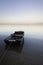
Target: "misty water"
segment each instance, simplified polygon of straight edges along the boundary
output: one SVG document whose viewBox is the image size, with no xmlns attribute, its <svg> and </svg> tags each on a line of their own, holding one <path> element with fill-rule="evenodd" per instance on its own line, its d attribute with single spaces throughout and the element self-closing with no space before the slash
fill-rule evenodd
<svg viewBox="0 0 43 65">
<path fill-rule="evenodd" d="M 0 25 L 0 65 L 43 65 L 43 25 L 41 26 L 41 25 Z M 8 49 L 6 48 L 6 43 L 4 41 L 5 38 L 8 37 L 10 34 L 14 33 L 15 31 L 24 31 L 24 44 L 21 46 L 15 48 L 15 46 L 13 47 L 13 49 L 11 48 Z M 6 52 L 6 53 L 5 52 Z M 4 53 L 5 53 L 5 54 Z"/>
</svg>

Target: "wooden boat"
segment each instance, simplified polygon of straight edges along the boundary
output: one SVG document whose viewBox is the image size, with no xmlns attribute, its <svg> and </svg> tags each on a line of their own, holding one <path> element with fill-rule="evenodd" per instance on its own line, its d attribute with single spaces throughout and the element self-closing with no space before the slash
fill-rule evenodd
<svg viewBox="0 0 43 65">
<path fill-rule="evenodd" d="M 21 45 L 24 39 L 24 32 L 22 31 L 16 31 L 16 32 L 12 34 L 7 38 L 4 40 L 7 44 L 13 43 L 20 44 L 21 41 Z"/>
<path fill-rule="evenodd" d="M 22 31 L 16 31 L 16 32 L 12 34 L 11 33 L 12 37 L 17 36 L 22 36 L 23 37 L 24 36 L 24 32 Z"/>
<path fill-rule="evenodd" d="M 18 42 L 16 43 L 12 43 L 10 46 L 9 50 L 15 51 L 17 53 L 21 53 L 23 48 L 24 42 L 23 40 L 23 42 L 19 44 Z M 5 49 L 7 49 L 9 45 L 7 44 L 6 43 Z"/>
</svg>

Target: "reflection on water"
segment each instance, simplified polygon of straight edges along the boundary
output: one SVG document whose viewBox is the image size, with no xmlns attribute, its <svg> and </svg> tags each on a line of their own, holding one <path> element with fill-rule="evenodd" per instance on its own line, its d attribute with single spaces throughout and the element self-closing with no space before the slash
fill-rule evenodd
<svg viewBox="0 0 43 65">
<path fill-rule="evenodd" d="M 18 25 L 20 26 L 0 26 L 0 61 L 3 55 L 6 50 L 8 51 L 6 52 L 8 53 L 4 56 L 3 60 L 2 60 L 0 65 L 43 65 L 43 26 L 22 26 Z M 18 46 L 18 47 L 14 45 L 14 47 L 12 46 L 7 50 L 7 47 L 8 47 L 4 41 L 5 38 L 9 36 L 9 35 L 15 31 L 17 30 L 23 30 L 25 32 L 24 37 L 24 44 L 20 46 Z M 18 52 L 19 52 L 19 53 L 18 54 Z"/>
<path fill-rule="evenodd" d="M 3 35 L 1 34 L 8 35 L 8 37 L 11 33 L 15 32 L 15 29 L 17 31 L 19 30 L 22 31 L 20 30 L 25 31 L 26 35 L 33 38 L 41 38 L 42 40 L 43 36 L 43 26 L 41 26 L 35 25 L 37 26 L 31 25 L 0 25 L 0 34 Z"/>
</svg>

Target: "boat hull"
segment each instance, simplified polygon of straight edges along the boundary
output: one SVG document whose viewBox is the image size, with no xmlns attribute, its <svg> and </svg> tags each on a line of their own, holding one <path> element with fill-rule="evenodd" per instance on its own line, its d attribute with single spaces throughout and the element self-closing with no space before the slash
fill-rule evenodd
<svg viewBox="0 0 43 65">
<path fill-rule="evenodd" d="M 14 33 L 9 36 L 9 37 L 4 40 L 6 44 L 9 44 L 7 45 L 12 44 L 18 44 L 16 45 L 22 44 L 22 43 L 24 39 L 24 33 L 20 34 L 22 32 L 15 32 L 15 35 Z"/>
</svg>

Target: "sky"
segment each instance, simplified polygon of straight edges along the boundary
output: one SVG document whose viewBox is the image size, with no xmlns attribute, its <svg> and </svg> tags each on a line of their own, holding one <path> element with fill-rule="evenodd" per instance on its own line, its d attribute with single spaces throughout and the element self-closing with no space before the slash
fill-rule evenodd
<svg viewBox="0 0 43 65">
<path fill-rule="evenodd" d="M 39 23 L 43 23 L 43 0 L 0 0 L 0 24 L 28 24 Z"/>
</svg>

